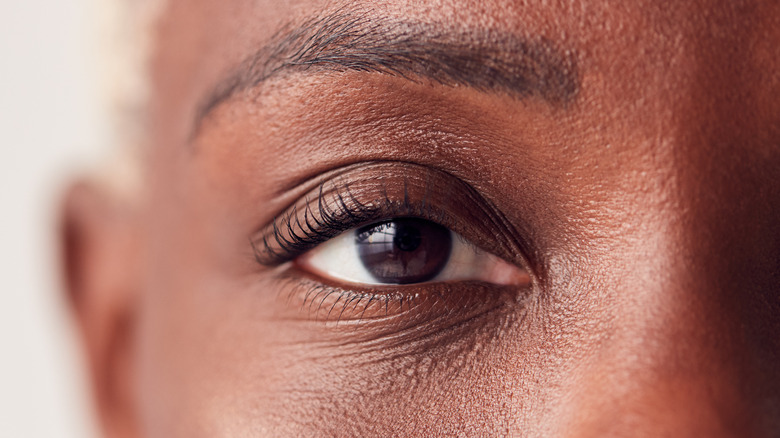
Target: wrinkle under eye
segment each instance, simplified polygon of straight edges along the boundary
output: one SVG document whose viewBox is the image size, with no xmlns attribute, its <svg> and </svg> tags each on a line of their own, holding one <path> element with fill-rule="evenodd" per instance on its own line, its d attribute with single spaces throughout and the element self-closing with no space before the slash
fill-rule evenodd
<svg viewBox="0 0 780 438">
<path fill-rule="evenodd" d="M 375 280 L 383 283 L 396 284 L 408 284 L 429 281 L 438 275 L 449 261 L 452 250 L 452 233 L 446 228 L 430 221 L 414 218 L 399 218 L 371 225 L 356 230 L 355 241 L 361 263 Z"/>
</svg>

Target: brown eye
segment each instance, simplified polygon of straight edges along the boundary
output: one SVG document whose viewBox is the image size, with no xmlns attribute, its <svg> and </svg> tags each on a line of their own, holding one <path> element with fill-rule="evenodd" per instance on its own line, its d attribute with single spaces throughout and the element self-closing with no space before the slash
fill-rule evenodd
<svg viewBox="0 0 780 438">
<path fill-rule="evenodd" d="M 525 285 L 531 281 L 526 271 L 476 247 L 454 232 L 443 226 L 425 219 L 405 217 L 396 217 L 347 231 L 319 245 L 296 259 L 296 265 L 301 269 L 328 279 L 359 285 L 407 285 L 415 283 L 465 281 L 481 281 L 501 285 Z"/>
<path fill-rule="evenodd" d="M 378 282 L 393 284 L 407 284 L 429 281 L 438 275 L 446 265 L 452 252 L 452 233 L 446 228 L 430 221 L 414 218 L 398 218 L 356 229 L 355 243 L 360 261 L 371 276 Z"/>
</svg>

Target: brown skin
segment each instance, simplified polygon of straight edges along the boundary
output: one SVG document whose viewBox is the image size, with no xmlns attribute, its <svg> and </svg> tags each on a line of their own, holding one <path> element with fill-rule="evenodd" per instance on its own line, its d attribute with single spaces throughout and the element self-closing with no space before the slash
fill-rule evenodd
<svg viewBox="0 0 780 438">
<path fill-rule="evenodd" d="M 86 341 L 100 415 L 107 437 L 372 436 L 731 437 L 780 436 L 780 153 L 780 2 L 701 0 L 666 5 L 652 0 L 521 3 L 509 0 L 368 2 L 364 14 L 542 37 L 575 54 L 580 84 L 576 97 L 566 105 L 402 78 L 379 73 L 329 72 L 284 75 L 218 104 L 192 138 L 193 121 L 205 95 L 243 60 L 266 43 L 284 22 L 300 22 L 337 6 L 317 1 L 290 2 L 174 0 L 160 23 L 153 68 L 150 143 L 143 188 L 122 197 L 90 184 L 77 185 L 66 200 L 65 229 L 70 294 Z M 532 273 L 533 285 L 499 293 L 462 282 L 453 284 L 441 300 L 424 300 L 435 286 L 416 286 L 420 305 L 366 311 L 375 318 L 358 322 L 359 312 L 347 312 L 342 321 L 305 305 L 301 282 L 324 281 L 293 267 L 268 268 L 256 263 L 249 240 L 314 187 L 309 179 L 348 165 L 358 165 L 348 176 L 358 186 L 372 175 L 367 162 L 404 161 L 390 187 L 429 168 L 469 185 L 506 218 L 518 234 L 498 245 L 499 233 L 469 215 L 456 194 L 451 196 L 458 233 Z"/>
</svg>

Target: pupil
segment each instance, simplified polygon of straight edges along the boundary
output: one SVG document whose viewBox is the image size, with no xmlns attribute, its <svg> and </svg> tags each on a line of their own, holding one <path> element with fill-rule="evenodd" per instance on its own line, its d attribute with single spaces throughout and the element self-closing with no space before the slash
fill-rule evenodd
<svg viewBox="0 0 780 438">
<path fill-rule="evenodd" d="M 398 225 L 396 229 L 396 234 L 394 237 L 394 244 L 402 251 L 414 251 L 421 245 L 421 237 L 419 229 L 405 225 Z"/>
<path fill-rule="evenodd" d="M 452 234 L 447 228 L 430 221 L 414 218 L 398 218 L 363 227 L 357 230 L 355 239 L 359 257 L 363 265 L 378 282 L 393 284 L 405 284 L 429 281 L 438 275 L 448 262 L 452 247 Z"/>
</svg>

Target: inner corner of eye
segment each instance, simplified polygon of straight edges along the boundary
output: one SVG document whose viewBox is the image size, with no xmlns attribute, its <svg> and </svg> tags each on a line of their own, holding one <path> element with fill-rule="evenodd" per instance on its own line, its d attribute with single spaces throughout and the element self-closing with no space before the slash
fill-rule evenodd
<svg viewBox="0 0 780 438">
<path fill-rule="evenodd" d="M 313 248 L 296 261 L 299 267 L 322 278 L 362 285 L 407 285 L 432 282 L 479 281 L 500 285 L 525 285 L 531 280 L 526 271 L 488 252 L 480 250 L 458 234 L 439 224 L 424 219 L 410 218 L 393 218 L 349 230 Z"/>
</svg>

